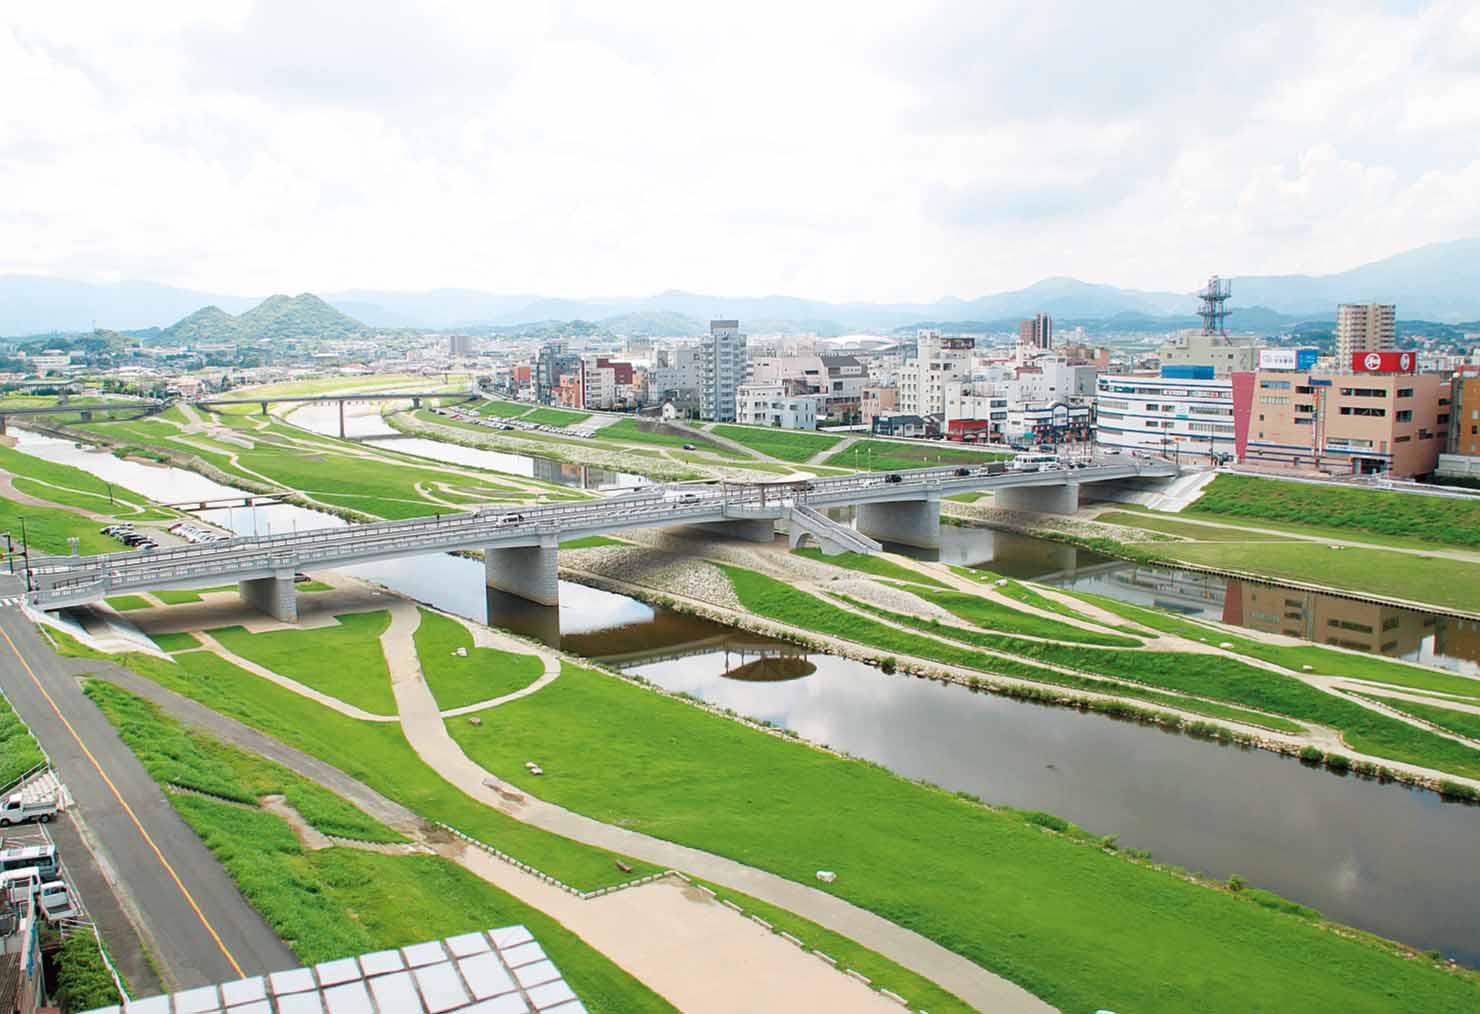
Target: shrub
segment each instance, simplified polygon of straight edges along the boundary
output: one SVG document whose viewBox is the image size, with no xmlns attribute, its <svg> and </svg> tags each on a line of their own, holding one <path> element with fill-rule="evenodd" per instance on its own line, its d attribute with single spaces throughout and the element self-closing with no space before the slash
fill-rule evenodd
<svg viewBox="0 0 1480 1014">
<path fill-rule="evenodd" d="M 1471 786 L 1449 780 L 1440 783 L 1439 791 L 1442 798 L 1452 800 L 1459 800 L 1469 802 L 1480 802 L 1480 792 Z"/>
<path fill-rule="evenodd" d="M 1350 760 L 1346 757 L 1342 755 L 1333 753 L 1325 755 L 1325 763 L 1328 768 L 1335 772 L 1344 773 L 1350 770 L 1351 764 Z"/>
<path fill-rule="evenodd" d="M 897 659 L 892 656 L 884 658 L 880 663 L 880 667 L 883 672 L 887 674 L 894 674 L 897 670 Z"/>
<path fill-rule="evenodd" d="M 1315 765 L 1321 763 L 1324 757 L 1323 751 L 1313 746 L 1308 745 L 1301 748 L 1298 755 L 1302 763 Z"/>
<path fill-rule="evenodd" d="M 1024 819 L 1029 823 L 1048 828 L 1066 834 L 1072 826 L 1068 821 L 1060 817 L 1040 811 L 1029 811 L 1024 814 Z"/>
<path fill-rule="evenodd" d="M 1237 893 L 1243 891 L 1248 884 L 1241 875 L 1235 873 L 1228 878 L 1227 884 L 1230 891 Z"/>
<path fill-rule="evenodd" d="M 103 959 L 97 942 L 90 933 L 76 933 L 64 939 L 55 959 L 57 964 L 57 1003 L 66 1011 L 85 1011 L 117 1004 L 121 998 Z"/>
</svg>

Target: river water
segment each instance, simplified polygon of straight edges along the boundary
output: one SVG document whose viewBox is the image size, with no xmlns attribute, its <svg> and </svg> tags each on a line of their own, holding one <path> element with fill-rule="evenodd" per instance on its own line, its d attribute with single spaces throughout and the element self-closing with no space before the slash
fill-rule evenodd
<svg viewBox="0 0 1480 1014">
<path fill-rule="evenodd" d="M 988 801 L 1055 813 L 1098 834 L 1117 834 L 1122 845 L 1149 850 L 1156 859 L 1224 878 L 1234 875 L 1320 910 L 1334 919 L 1480 966 L 1480 870 L 1475 861 L 1480 808 L 1442 803 L 1435 793 L 1334 775 L 1264 751 L 1226 747 L 1097 715 L 1010 700 L 956 686 L 902 676 L 646 605 L 639 601 L 562 581 L 560 608 L 536 607 L 485 588 L 481 563 L 448 555 L 346 568 L 348 572 L 477 621 L 509 627 L 645 676 L 667 689 L 683 691 L 948 789 L 973 793 Z M 1053 543 L 950 528 L 941 556 L 969 565 L 1069 582 L 1106 581 L 1102 562 Z M 224 496 L 235 492 L 188 472 L 129 462 L 32 434 L 20 434 L 21 448 L 49 460 L 65 461 L 163 501 Z M 343 525 L 339 519 L 286 504 L 216 513 L 210 519 L 244 533 Z M 1168 592 L 1129 579 L 1096 587 L 1112 594 L 1142 587 L 1148 601 L 1175 601 Z M 981 535 L 992 536 L 984 558 Z"/>
</svg>

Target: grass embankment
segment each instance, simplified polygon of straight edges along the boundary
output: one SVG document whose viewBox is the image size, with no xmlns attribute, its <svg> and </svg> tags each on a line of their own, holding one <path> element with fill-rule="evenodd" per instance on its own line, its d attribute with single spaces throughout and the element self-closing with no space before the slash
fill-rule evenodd
<svg viewBox="0 0 1480 1014">
<path fill-rule="evenodd" d="M 101 709 L 149 773 L 161 785 L 190 789 L 254 807 L 263 795 L 280 794 L 311 825 L 326 835 L 376 842 L 400 842 L 406 839 L 333 793 L 279 765 L 235 749 L 163 715 L 157 706 L 112 684 L 94 679 L 84 688 L 88 696 Z"/>
<path fill-rule="evenodd" d="M 11 474 L 14 486 L 21 493 L 65 507 L 75 508 L 110 517 L 129 520 L 161 520 L 180 516 L 177 512 L 153 507 L 149 498 L 116 484 L 111 484 L 79 468 L 48 461 L 0 444 L 0 469 Z"/>
<path fill-rule="evenodd" d="M 233 584 L 197 589 L 161 589 L 150 592 L 158 599 L 168 605 L 186 604 L 203 601 L 203 595 L 208 593 L 229 592 L 234 592 L 238 591 L 238 586 Z M 294 585 L 297 590 L 301 591 L 305 590 L 304 585 Z"/>
<path fill-rule="evenodd" d="M 414 638 L 424 677 L 439 707 L 445 710 L 489 700 L 524 688 L 540 677 L 544 670 L 542 660 L 536 655 L 507 652 L 485 647 L 475 647 L 471 632 L 458 621 L 423 608 L 420 612 L 421 621 Z M 465 656 L 456 655 L 459 648 L 465 652 Z"/>
<path fill-rule="evenodd" d="M 1296 734 L 1305 731 L 1302 726 L 1279 717 L 1190 697 L 1178 697 L 1139 685 L 1114 682 L 1052 670 L 1016 659 L 987 655 L 961 644 L 952 644 L 926 634 L 903 630 L 827 603 L 817 597 L 760 574 L 717 563 L 727 575 L 747 610 L 783 623 L 887 651 L 933 660 L 939 663 L 1030 680 L 1051 686 L 1115 696 L 1154 705 Z M 1099 709 L 1109 714 L 1141 718 L 1146 710 L 1131 706 L 1103 705 Z M 921 621 L 929 632 L 943 636 L 949 633 L 972 634 L 962 628 L 947 628 Z M 1171 726 L 1180 723 L 1179 715 L 1162 712 L 1155 716 Z M 873 606 L 865 606 L 870 613 L 893 616 Z M 1038 644 L 1004 637 L 1006 643 Z"/>
<path fill-rule="evenodd" d="M 113 659 L 140 675 L 328 763 L 429 820 L 440 820 L 582 890 L 592 890 L 656 872 L 652 865 L 628 858 L 629 873 L 614 866 L 617 856 L 526 825 L 472 799 L 444 780 L 413 751 L 396 723 L 360 722 L 244 671 L 208 651 L 189 651 L 175 656 L 174 663 L 136 653 Z"/>
<path fill-rule="evenodd" d="M 201 642 L 191 633 L 181 632 L 179 633 L 162 633 L 149 635 L 151 640 L 162 650 L 170 653 L 201 648 Z"/>
<path fill-rule="evenodd" d="M 1294 676 L 1258 668 L 1229 656 L 1155 651 L 1118 652 L 1095 648 L 1050 644 L 999 635 L 944 628 L 920 618 L 868 607 L 873 613 L 894 622 L 978 646 L 1115 678 L 1249 707 L 1335 728 L 1352 749 L 1383 758 L 1480 779 L 1480 751 L 1357 705 L 1302 682 Z M 992 658 L 989 665 L 1013 665 L 1012 661 Z"/>
<path fill-rule="evenodd" d="M 947 587 L 944 583 L 927 574 L 876 556 L 850 552 L 834 556 L 824 556 L 819 548 L 804 547 L 791 551 L 796 555 L 834 566 L 869 574 L 873 576 L 941 588 Z"/>
<path fill-rule="evenodd" d="M 605 536 L 587 536 L 559 543 L 559 550 L 594 548 L 609 546 L 625 546 L 630 544 L 618 539 Z"/>
<path fill-rule="evenodd" d="M 116 985 L 103 959 L 98 940 L 89 932 L 78 932 L 62 938 L 59 948 L 55 954 L 56 975 L 55 990 L 51 1000 L 60 1010 L 72 1012 L 92 1010 L 115 1006 L 121 999 Z"/>
<path fill-rule="evenodd" d="M 16 551 L 21 548 L 23 530 L 31 550 L 58 555 L 70 554 L 69 536 L 79 538 L 79 551 L 85 555 L 122 551 L 125 547 L 117 541 L 99 533 L 96 522 L 66 509 L 24 504 L 0 496 L 0 533 L 10 533 Z"/>
<path fill-rule="evenodd" d="M 337 627 L 279 630 L 251 633 L 239 626 L 208 631 L 226 650 L 346 703 L 380 715 L 396 715 L 396 703 L 391 688 L 389 671 L 378 639 L 390 623 L 389 611 L 347 614 L 336 617 Z"/>
<path fill-rule="evenodd" d="M 1255 477 L 1220 474 L 1205 488 L 1201 496 L 1185 510 L 1189 514 L 1230 515 L 1239 517 L 1317 525 L 1475 548 L 1480 547 L 1480 499 L 1474 500 L 1291 482 Z"/>
<path fill-rule="evenodd" d="M 923 590 L 916 592 L 920 597 L 945 609 L 964 621 L 986 630 L 1003 631 L 1084 644 L 1129 648 L 1141 647 L 1144 643 L 1139 639 L 1086 629 L 1035 615 L 976 595 L 955 591 L 934 592 Z"/>
<path fill-rule="evenodd" d="M 944 441 L 921 441 L 915 444 L 883 440 L 860 440 L 849 447 L 827 458 L 823 464 L 853 470 L 869 470 L 878 471 L 912 469 L 940 465 L 980 465 L 991 461 L 1011 458 L 1011 454 L 972 450 Z"/>
<path fill-rule="evenodd" d="M 484 417 L 509 418 L 515 418 L 523 416 L 533 409 L 532 405 L 524 403 L 515 403 L 500 401 L 486 401 L 474 409 L 477 415 Z"/>
<path fill-rule="evenodd" d="M 709 432 L 741 444 L 771 458 L 796 463 L 802 462 L 835 446 L 841 441 L 841 437 L 790 430 L 772 429 L 733 425 L 715 425 Z"/>
<path fill-rule="evenodd" d="M 106 604 L 113 609 L 121 612 L 152 608 L 155 605 L 141 595 L 126 594 L 124 595 L 112 596 L 105 599 Z"/>
<path fill-rule="evenodd" d="M 522 764 L 535 757 L 545 770 L 537 785 L 541 796 L 595 818 L 715 852 L 816 887 L 815 870 L 837 870 L 838 881 L 822 888 L 936 940 L 1065 1010 L 1206 1011 L 1287 1010 L 1410 1011 L 1470 1010 L 1480 998 L 1474 983 L 1361 941 L 1330 933 L 1298 918 L 1048 832 L 1021 814 L 995 811 L 943 792 L 910 783 L 878 767 L 833 756 L 712 715 L 608 676 L 569 666 L 561 677 L 540 693 L 485 713 L 481 728 L 452 723 L 453 733 L 470 755 L 499 775 L 530 784 Z"/>
<path fill-rule="evenodd" d="M 376 825 L 344 800 L 273 765 L 184 729 L 140 699 L 110 685 L 94 682 L 87 688 L 157 780 L 164 786 L 204 764 L 212 775 L 209 791 L 247 804 L 232 805 L 192 796 L 170 795 L 171 802 L 221 862 L 253 906 L 306 964 L 500 926 L 523 923 L 533 934 L 589 1010 L 623 1014 L 633 1011 L 672 1011 L 671 1006 L 552 919 L 438 855 L 378 855 L 343 847 L 307 851 L 285 821 L 270 812 L 252 808 L 260 791 L 283 781 L 299 783 L 287 800 L 322 831 L 323 810 L 310 813 L 302 807 L 304 786 L 319 794 L 318 803 L 331 803 L 336 827 L 345 819 Z"/>
<path fill-rule="evenodd" d="M 1252 531 L 1181 521 L 1171 518 L 1125 511 L 1111 511 L 1097 515 L 1095 521 L 1174 535 L 1201 542 L 1266 542 L 1287 541 L 1281 536 Z"/>
<path fill-rule="evenodd" d="M 1065 592 L 1125 618 L 1157 630 L 1191 639 L 1230 646 L 1225 650 L 1276 664 L 1294 673 L 1303 672 L 1365 680 L 1407 688 L 1480 698 L 1480 680 L 1372 655 L 1340 651 L 1312 644 L 1279 645 L 1233 633 L 1160 610 L 1145 608 L 1088 592 Z"/>
<path fill-rule="evenodd" d="M 523 421 L 534 424 L 558 427 L 568 427 L 584 421 L 591 417 L 591 413 L 575 411 L 569 411 L 545 407 L 541 407 L 533 410 L 523 417 Z"/>
<path fill-rule="evenodd" d="M 1059 601 L 1044 595 L 1024 582 L 1007 578 L 989 571 L 952 565 L 951 570 L 958 575 L 979 583 L 989 583 L 994 585 L 996 592 L 1004 596 L 1034 607 L 1136 636 L 1145 636 L 1145 630 L 1127 625 L 1113 625 L 1094 619 Z"/>
<path fill-rule="evenodd" d="M 736 457 L 738 453 L 714 444 L 697 433 L 671 432 L 659 428 L 660 424 L 644 424 L 635 419 L 623 419 L 604 427 L 596 432 L 596 438 L 600 440 L 655 445 L 673 448 L 681 448 L 686 444 L 711 453 L 727 457 Z"/>
<path fill-rule="evenodd" d="M 38 744 L 4 696 L 0 693 L 0 788 L 7 787 L 26 772 L 44 762 L 44 758 Z"/>
<path fill-rule="evenodd" d="M 1407 699 L 1400 700 L 1368 694 L 1358 694 L 1357 696 L 1414 716 L 1445 730 L 1480 742 L 1480 714 L 1443 707 L 1437 701 L 1433 704 L 1423 704 Z"/>
</svg>

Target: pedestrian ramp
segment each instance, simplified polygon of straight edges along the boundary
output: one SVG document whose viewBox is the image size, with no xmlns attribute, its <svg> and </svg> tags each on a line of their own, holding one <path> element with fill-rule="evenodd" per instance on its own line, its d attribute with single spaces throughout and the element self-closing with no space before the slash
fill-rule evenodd
<svg viewBox="0 0 1480 1014">
<path fill-rule="evenodd" d="M 71 805 L 72 799 L 70 793 L 58 777 L 54 768 L 46 767 L 27 776 L 7 792 L 7 796 L 19 794 L 25 803 L 35 803 L 55 799 L 59 810 L 65 810 Z"/>
<path fill-rule="evenodd" d="M 870 554 L 882 551 L 882 544 L 808 506 L 798 505 L 790 508 L 786 513 L 789 532 L 789 545 L 794 549 L 799 545 L 803 537 L 811 535 L 825 556 L 833 556 L 848 552 Z"/>
</svg>

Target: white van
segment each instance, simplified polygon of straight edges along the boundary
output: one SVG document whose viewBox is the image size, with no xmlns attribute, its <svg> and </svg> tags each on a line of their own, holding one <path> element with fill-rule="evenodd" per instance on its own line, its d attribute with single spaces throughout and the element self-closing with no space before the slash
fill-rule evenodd
<svg viewBox="0 0 1480 1014">
<path fill-rule="evenodd" d="M 38 870 L 44 880 L 56 879 L 60 872 L 59 862 L 55 845 L 45 844 L 4 849 L 0 851 L 0 874 L 33 867 Z"/>
</svg>

